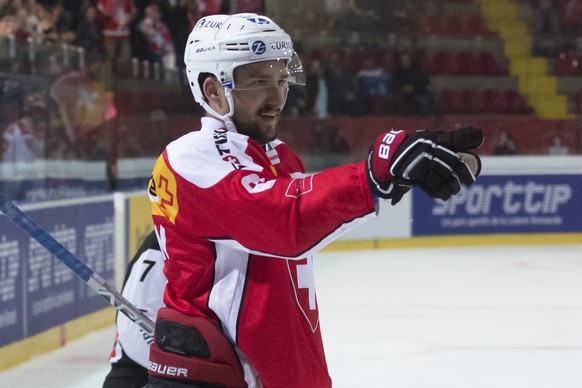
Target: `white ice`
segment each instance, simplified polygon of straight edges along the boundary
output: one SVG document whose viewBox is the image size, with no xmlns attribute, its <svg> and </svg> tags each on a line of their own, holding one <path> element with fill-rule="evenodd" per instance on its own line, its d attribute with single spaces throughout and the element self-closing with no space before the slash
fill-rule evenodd
<svg viewBox="0 0 582 388">
<path fill-rule="evenodd" d="M 317 288 L 322 327 L 330 372 L 336 388 L 375 387 L 424 388 L 582 388 L 582 245 L 569 246 L 530 246 L 397 249 L 376 251 L 359 251 L 318 254 L 315 259 Z M 91 334 L 58 350 L 0 374 L 0 387 L 37 388 L 99 388 L 109 368 L 107 360 L 115 330 L 111 327 Z"/>
</svg>

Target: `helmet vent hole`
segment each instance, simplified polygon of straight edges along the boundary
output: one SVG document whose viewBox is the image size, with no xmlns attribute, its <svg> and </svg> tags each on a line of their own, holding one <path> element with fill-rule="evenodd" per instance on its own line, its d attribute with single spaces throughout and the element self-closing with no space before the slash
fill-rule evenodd
<svg viewBox="0 0 582 388">
<path fill-rule="evenodd" d="M 228 51 L 248 51 L 249 49 L 248 43 L 228 43 L 226 44 L 225 45 L 225 49 Z"/>
</svg>

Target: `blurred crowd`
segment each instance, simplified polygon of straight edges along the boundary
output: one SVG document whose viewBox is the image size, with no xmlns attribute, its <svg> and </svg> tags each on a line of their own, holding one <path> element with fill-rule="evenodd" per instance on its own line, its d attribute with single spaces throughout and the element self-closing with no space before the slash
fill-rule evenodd
<svg viewBox="0 0 582 388">
<path fill-rule="evenodd" d="M 12 73 L 35 74 L 35 71 L 20 71 L 15 66 L 24 63 L 40 63 L 41 47 L 51 47 L 61 54 L 47 56 L 50 60 L 42 64 L 50 70 L 36 74 L 49 75 L 50 86 L 35 86 L 32 79 L 0 79 L 0 124 L 3 130 L 3 160 L 46 158 L 63 159 L 70 158 L 103 159 L 111 158 L 111 145 L 121 140 L 112 138 L 107 128 L 117 113 L 113 95 L 119 77 L 134 77 L 168 79 L 183 76 L 183 57 L 186 40 L 196 21 L 203 16 L 216 13 L 265 12 L 265 0 L 0 0 L 0 67 L 9 64 Z M 441 118 L 444 113 L 440 94 L 431 85 L 431 75 L 436 74 L 420 55 L 417 47 L 404 44 L 398 37 L 435 33 L 435 26 L 426 24 L 426 15 L 445 18 L 444 1 L 348 0 L 328 0 L 317 2 L 302 0 L 298 2 L 279 2 L 280 9 L 271 11 L 280 14 L 281 23 L 294 37 L 307 74 L 307 86 L 291 88 L 284 114 L 293 117 L 310 117 L 321 119 L 343 116 L 374 116 L 391 115 Z M 532 50 L 534 54 L 550 54 L 565 47 L 568 37 L 580 35 L 582 20 L 582 0 L 520 0 L 532 9 Z M 82 48 L 82 59 L 73 66 L 63 53 L 67 47 Z M 487 33 L 480 16 L 466 19 L 476 33 Z M 16 53 L 5 50 L 7 41 L 22 50 Z M 126 152 L 139 155 L 149 152 L 137 149 Z M 57 105 L 56 113 L 48 108 L 51 103 Z M 332 38 L 316 44 L 318 38 Z M 183 78 L 176 80 L 185 85 Z"/>
<path fill-rule="evenodd" d="M 111 151 L 108 123 L 117 113 L 113 95 L 117 78 L 136 76 L 148 79 L 146 72 L 157 71 L 160 77 L 167 78 L 182 74 L 184 49 L 188 35 L 199 18 L 214 13 L 264 12 L 264 0 L 0 0 L 0 39 L 11 39 L 22 55 L 10 52 L 8 62 L 13 73 L 48 75 L 50 80 L 48 100 L 42 86 L 30 88 L 31 80 L 20 81 L 12 79 L 1 79 L 0 97 L 2 104 L 0 115 L 3 129 L 3 161 L 31 160 L 35 158 L 64 159 L 70 158 L 107 159 Z M 285 114 L 324 118 L 345 115 L 353 116 L 395 114 L 405 115 L 438 116 L 442 114 L 437 95 L 429 90 L 429 75 L 406 53 L 400 54 L 394 66 L 394 58 L 378 56 L 348 67 L 348 51 L 320 52 L 317 56 L 305 53 L 304 60 L 309 79 L 307 87 L 292 88 Z M 330 23 L 326 28 L 340 28 L 345 22 L 354 30 L 392 27 L 405 13 L 397 11 L 396 2 L 370 2 L 369 7 L 381 5 L 382 9 L 364 9 L 360 0 L 351 0 L 336 7 L 329 3 Z M 82 61 L 72 66 L 63 59 L 64 47 L 83 48 Z M 379 12 L 390 12 L 393 17 L 388 24 L 378 18 Z M 57 116 L 48 106 L 56 103 Z M 21 68 L 24 64 L 37 67 Z M 49 55 L 43 54 L 49 48 Z"/>
<path fill-rule="evenodd" d="M 127 76 L 136 71 L 130 63 L 146 64 L 163 76 L 179 74 L 183 64 L 182 58 L 187 37 L 198 19 L 209 14 L 243 12 L 263 12 L 263 0 L 0 0 L 0 30 L 2 70 L 7 70 L 0 79 L 0 120 L 2 140 L 1 162 L 29 162 L 41 159 L 63 159 L 108 160 L 115 158 L 115 131 L 111 130 L 111 121 L 117 114 L 114 98 L 117 78 Z M 72 64 L 66 54 L 71 47 L 84 49 L 79 61 Z M 6 51 L 6 42 L 14 47 Z"/>
<path fill-rule="evenodd" d="M 195 22 L 205 15 L 218 13 L 249 12 L 263 12 L 263 0 L 256 0 L 0 0 L 0 37 L 13 37 L 17 45 L 33 42 L 38 46 L 51 43 L 68 44 L 83 48 L 85 53 L 85 65 L 103 63 L 102 74 L 108 87 L 112 80 L 107 78 L 115 74 L 133 58 L 157 64 L 163 69 L 171 69 L 182 66 L 181 58 L 187 37 Z"/>
<path fill-rule="evenodd" d="M 439 94 L 430 88 L 430 76 L 413 53 L 406 51 L 395 53 L 389 52 L 376 55 L 372 51 L 359 54 L 358 64 L 350 66 L 351 61 L 347 58 L 352 51 L 320 51 L 315 56 L 306 55 L 304 61 L 307 77 L 307 86 L 291 88 L 285 113 L 294 116 L 311 116 L 321 119 L 340 116 L 370 116 L 395 115 L 406 116 L 439 117 L 443 115 Z"/>
</svg>

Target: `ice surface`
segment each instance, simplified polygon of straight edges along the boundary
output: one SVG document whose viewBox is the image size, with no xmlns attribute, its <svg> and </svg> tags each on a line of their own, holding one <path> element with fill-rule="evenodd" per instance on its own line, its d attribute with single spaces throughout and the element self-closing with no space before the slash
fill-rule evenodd
<svg viewBox="0 0 582 388">
<path fill-rule="evenodd" d="M 423 388 L 582 388 L 582 246 L 529 246 L 410 249 L 321 253 L 315 259 L 316 281 L 322 328 L 330 371 L 336 388 L 374 387 Z M 0 374 L 0 387 L 39 388 L 99 388 L 109 368 L 107 359 L 115 332 L 111 327 L 91 334 L 58 350 Z"/>
</svg>

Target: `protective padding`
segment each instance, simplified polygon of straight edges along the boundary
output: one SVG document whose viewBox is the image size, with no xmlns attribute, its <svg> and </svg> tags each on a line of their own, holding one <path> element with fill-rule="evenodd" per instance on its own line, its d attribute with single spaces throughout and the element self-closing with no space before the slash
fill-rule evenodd
<svg viewBox="0 0 582 388">
<path fill-rule="evenodd" d="M 158 311 L 157 322 L 166 321 L 193 328 L 204 338 L 210 350 L 210 355 L 204 359 L 167 352 L 161 349 L 157 344 L 157 339 L 150 347 L 149 375 L 185 381 L 202 382 L 236 388 L 246 388 L 247 384 L 244 380 L 240 363 L 232 345 L 217 326 L 206 318 L 189 316 L 168 308 L 163 308 Z"/>
</svg>

